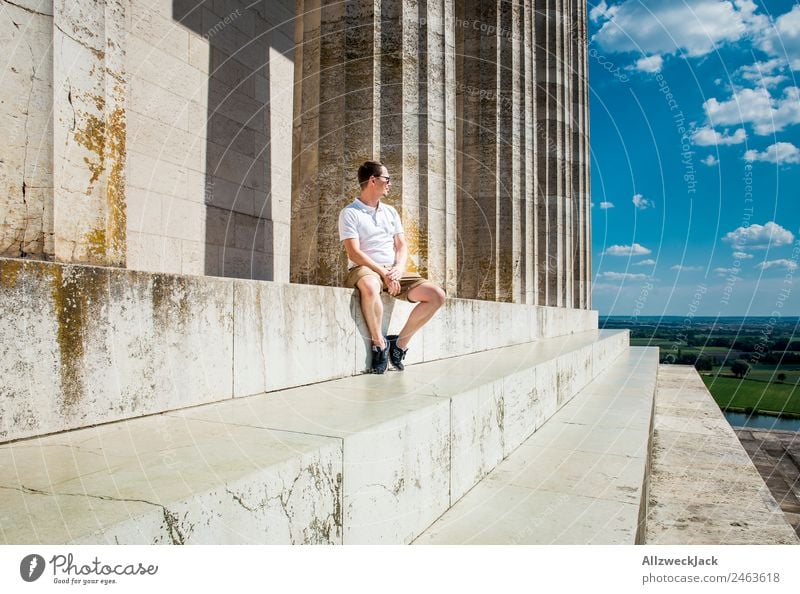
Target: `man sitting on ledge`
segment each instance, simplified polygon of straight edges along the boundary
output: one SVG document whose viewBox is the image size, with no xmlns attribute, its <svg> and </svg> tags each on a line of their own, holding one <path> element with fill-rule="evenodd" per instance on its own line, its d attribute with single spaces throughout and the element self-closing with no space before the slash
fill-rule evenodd
<svg viewBox="0 0 800 594">
<path fill-rule="evenodd" d="M 368 161 L 359 167 L 358 178 L 361 189 L 360 196 L 342 210 L 339 217 L 339 234 L 349 259 L 345 287 L 359 289 L 361 309 L 372 339 L 372 373 L 384 374 L 389 360 L 397 370 L 404 370 L 403 361 L 411 338 L 434 314 L 444 302 L 446 295 L 442 289 L 416 273 L 406 271 L 408 251 L 400 216 L 393 207 L 380 201 L 387 194 L 391 183 L 387 168 L 377 161 Z M 381 298 L 382 290 L 399 299 L 416 304 L 399 335 L 383 336 L 381 329 L 383 310 Z"/>
</svg>

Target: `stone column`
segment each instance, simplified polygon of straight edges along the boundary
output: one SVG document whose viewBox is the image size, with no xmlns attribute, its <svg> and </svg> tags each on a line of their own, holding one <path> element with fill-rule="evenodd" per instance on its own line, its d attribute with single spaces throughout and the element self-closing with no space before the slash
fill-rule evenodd
<svg viewBox="0 0 800 594">
<path fill-rule="evenodd" d="M 54 254 L 58 261 L 120 266 L 126 266 L 125 162 L 127 77 L 124 68 L 127 0 L 55 0 L 53 7 L 53 112 Z"/>
<path fill-rule="evenodd" d="M 384 161 L 393 180 L 388 202 L 401 212 L 409 246 L 409 270 L 416 270 L 453 293 L 455 281 L 455 155 L 452 145 L 455 134 L 454 40 L 452 34 L 453 0 L 356 0 L 344 3 L 322 3 L 318 0 L 301 0 L 298 6 L 298 51 L 296 60 L 295 121 L 293 156 L 291 279 L 295 282 L 340 285 L 346 271 L 346 257 L 338 237 L 338 211 L 358 195 L 357 168 L 367 158 Z"/>
<path fill-rule="evenodd" d="M 583 277 L 585 285 L 584 290 L 584 308 L 592 309 L 591 288 L 593 275 L 592 266 L 591 211 L 591 188 L 590 179 L 591 169 L 589 107 L 589 80 L 586 19 L 587 17 L 585 0 L 580 0 L 582 9 L 581 23 L 582 27 L 581 45 L 582 51 L 581 65 L 582 69 L 581 90 L 582 107 L 581 111 L 583 144 L 581 154 L 582 159 L 583 201 L 585 216 L 583 227 L 584 237 L 584 253 L 585 257 Z"/>
<path fill-rule="evenodd" d="M 573 249 L 574 258 L 573 277 L 574 289 L 573 308 L 587 308 L 586 284 L 587 278 L 587 235 L 588 231 L 587 210 L 586 176 L 583 171 L 589 166 L 585 159 L 586 145 L 586 126 L 584 109 L 585 75 L 585 45 L 586 41 L 585 18 L 585 0 L 573 0 L 571 34 L 573 50 L 571 62 L 572 66 L 572 115 L 571 119 L 573 130 L 572 173 L 574 217 L 572 229 L 574 238 Z"/>
<path fill-rule="evenodd" d="M 524 5 L 523 43 L 524 61 L 523 95 L 524 99 L 524 203 L 524 257 L 523 261 L 525 304 L 535 304 L 539 303 L 537 265 L 538 247 L 537 236 L 539 227 L 536 214 L 537 178 L 537 162 L 535 156 L 537 121 L 536 116 L 536 103 L 534 98 L 535 86 L 534 76 L 535 70 L 535 37 L 533 0 L 525 0 Z"/>
<path fill-rule="evenodd" d="M 473 0 L 458 5 L 456 33 L 459 39 L 458 101 L 462 123 L 459 132 L 459 236 L 460 240 L 459 295 L 463 297 L 518 302 L 534 301 L 534 268 L 536 227 L 533 204 L 535 167 L 533 162 L 534 144 L 533 65 L 532 43 L 533 35 L 531 1 Z"/>
<path fill-rule="evenodd" d="M 562 263 L 564 272 L 562 289 L 563 296 L 560 304 L 566 307 L 573 307 L 573 283 L 575 263 L 574 254 L 574 243 L 575 239 L 574 228 L 576 217 L 574 203 L 577 187 L 573 184 L 572 169 L 574 161 L 573 128 L 573 119 L 574 115 L 572 99 L 573 79 L 573 70 L 572 57 L 573 53 L 572 26 L 572 10 L 573 0 L 563 0 L 560 16 L 561 20 L 560 27 L 562 36 L 561 57 L 563 92 L 561 101 L 563 118 L 561 124 L 563 128 L 564 158 L 562 169 L 564 193 L 563 198 L 564 203 L 563 220 L 563 242 Z"/>
</svg>

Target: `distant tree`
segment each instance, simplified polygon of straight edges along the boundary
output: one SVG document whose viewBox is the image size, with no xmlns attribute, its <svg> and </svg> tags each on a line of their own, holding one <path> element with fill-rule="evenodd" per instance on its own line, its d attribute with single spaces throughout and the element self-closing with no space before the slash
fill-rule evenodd
<svg viewBox="0 0 800 594">
<path fill-rule="evenodd" d="M 694 363 L 695 368 L 699 371 L 711 371 L 713 368 L 713 361 L 711 357 L 705 356 L 699 356 Z"/>
<path fill-rule="evenodd" d="M 783 383 L 786 379 L 786 374 L 784 373 L 779 373 L 777 376 L 777 378 L 778 382 Z"/>
<path fill-rule="evenodd" d="M 743 378 L 751 371 L 751 367 L 749 363 L 742 359 L 736 359 L 731 365 L 731 370 L 734 375 L 739 378 Z"/>
</svg>

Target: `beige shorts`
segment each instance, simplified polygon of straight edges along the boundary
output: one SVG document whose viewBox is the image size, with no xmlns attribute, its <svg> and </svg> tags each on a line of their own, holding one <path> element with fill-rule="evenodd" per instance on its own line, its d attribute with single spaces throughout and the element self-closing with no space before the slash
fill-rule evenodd
<svg viewBox="0 0 800 594">
<path fill-rule="evenodd" d="M 388 292 L 388 288 L 379 275 L 367 266 L 356 266 L 348 271 L 348 275 L 345 279 L 344 286 L 348 288 L 355 288 L 360 279 L 366 276 L 373 276 L 380 280 L 384 292 Z M 408 291 L 429 281 L 416 273 L 410 272 L 405 272 L 400 280 L 401 290 L 394 298 L 412 302 L 408 297 Z"/>
</svg>

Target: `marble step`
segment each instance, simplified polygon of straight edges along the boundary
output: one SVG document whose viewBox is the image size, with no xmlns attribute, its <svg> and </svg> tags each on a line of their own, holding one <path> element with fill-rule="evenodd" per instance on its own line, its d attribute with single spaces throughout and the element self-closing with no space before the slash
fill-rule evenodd
<svg viewBox="0 0 800 594">
<path fill-rule="evenodd" d="M 628 352 L 586 386 L 537 431 L 415 540 L 415 544 L 634 544 L 643 542 L 646 513 L 648 466 L 659 356 L 657 348 L 631 347 Z"/>
<path fill-rule="evenodd" d="M 628 351 L 628 331 L 593 331 L 409 366 L 404 372 L 357 376 L 20 441 L 0 445 L 0 533 L 5 543 L 410 543 L 587 384 Z"/>
<path fill-rule="evenodd" d="M 249 280 L 151 273 L 111 268 L 0 258 L 0 415 L 0 443 L 341 378 L 363 373 L 368 366 L 370 337 L 360 313 L 356 291 L 340 288 Z M 433 361 L 597 328 L 597 311 L 449 298 L 439 312 L 413 339 L 408 363 Z M 383 326 L 386 333 L 398 333 L 413 305 L 386 297 Z"/>
</svg>

